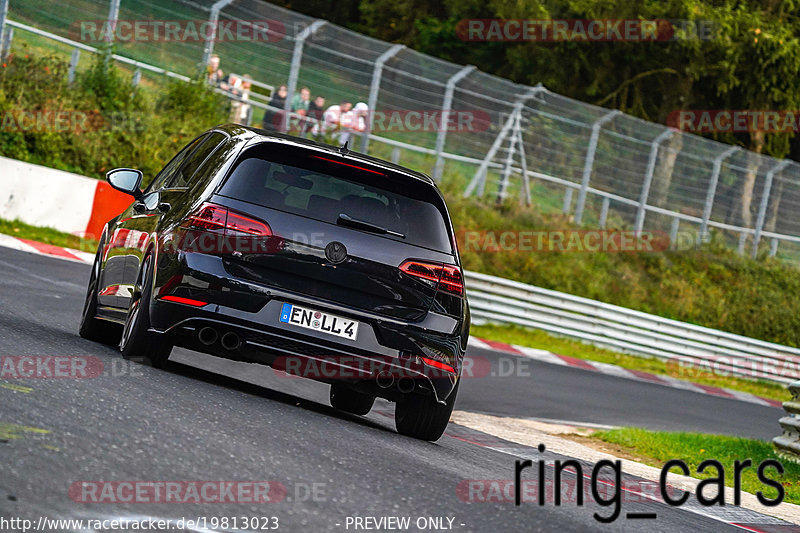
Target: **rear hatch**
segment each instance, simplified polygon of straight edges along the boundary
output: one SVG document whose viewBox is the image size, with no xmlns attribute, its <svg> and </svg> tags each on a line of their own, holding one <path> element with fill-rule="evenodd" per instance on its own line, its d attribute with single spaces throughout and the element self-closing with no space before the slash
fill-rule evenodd
<svg viewBox="0 0 800 533">
<path fill-rule="evenodd" d="M 241 240 L 222 256 L 231 275 L 365 311 L 411 321 L 421 320 L 434 304 L 439 290 L 461 297 L 461 271 L 456 265 L 451 230 L 442 198 L 433 186 L 420 179 L 350 157 L 275 143 L 262 143 L 246 150 L 240 157 L 228 177 L 210 201 L 227 208 L 228 228 L 238 225 L 240 235 L 258 235 L 256 245 Z"/>
</svg>

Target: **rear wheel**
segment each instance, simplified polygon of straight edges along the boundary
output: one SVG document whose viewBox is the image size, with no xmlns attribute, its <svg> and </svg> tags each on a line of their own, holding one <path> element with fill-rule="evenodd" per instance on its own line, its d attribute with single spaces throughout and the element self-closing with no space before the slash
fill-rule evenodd
<svg viewBox="0 0 800 533">
<path fill-rule="evenodd" d="M 166 365 L 173 346 L 167 342 L 158 334 L 148 331 L 150 327 L 149 312 L 153 281 L 152 256 L 147 256 L 143 262 L 132 296 L 128 313 L 120 342 L 120 348 L 123 358 L 134 360 L 141 358 L 147 360 L 153 367 L 162 368 Z"/>
<path fill-rule="evenodd" d="M 122 329 L 118 324 L 102 320 L 97 318 L 97 300 L 98 286 L 100 274 L 100 256 L 103 244 L 101 243 L 98 248 L 92 268 L 79 329 L 79 335 L 86 339 L 111 345 L 118 344 L 120 341 Z"/>
<path fill-rule="evenodd" d="M 444 404 L 437 403 L 432 396 L 426 396 L 414 394 L 409 394 L 397 401 L 395 413 L 395 423 L 398 433 L 422 440 L 435 441 L 439 439 L 447 427 L 455 402 L 458 390 L 458 383 Z"/>
<path fill-rule="evenodd" d="M 330 391 L 330 402 L 333 407 L 339 410 L 358 415 L 366 415 L 371 409 L 375 401 L 375 397 L 355 391 L 343 385 L 333 384 Z"/>
</svg>

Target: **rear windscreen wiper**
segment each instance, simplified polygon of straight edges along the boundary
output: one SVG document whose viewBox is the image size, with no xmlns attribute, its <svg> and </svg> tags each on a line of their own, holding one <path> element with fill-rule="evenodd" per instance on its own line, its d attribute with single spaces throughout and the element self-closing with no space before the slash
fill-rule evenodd
<svg viewBox="0 0 800 533">
<path fill-rule="evenodd" d="M 355 219 L 346 214 L 340 213 L 337 219 L 337 225 L 341 225 L 350 227 L 361 230 L 379 234 L 386 234 L 396 236 L 404 239 L 405 235 L 365 221 Z"/>
</svg>

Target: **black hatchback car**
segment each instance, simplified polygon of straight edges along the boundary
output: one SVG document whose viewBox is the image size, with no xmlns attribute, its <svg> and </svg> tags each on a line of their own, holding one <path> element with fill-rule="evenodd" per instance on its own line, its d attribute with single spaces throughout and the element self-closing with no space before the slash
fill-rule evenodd
<svg viewBox="0 0 800 533">
<path fill-rule="evenodd" d="M 164 366 L 174 345 L 235 360 L 269 365 L 284 372 L 331 383 L 330 401 L 335 408 L 359 415 L 368 414 L 377 396 L 396 402 L 396 427 L 401 434 L 436 441 L 445 430 L 456 398 L 469 331 L 469 312 L 454 232 L 442 195 L 428 176 L 378 159 L 302 139 L 229 124 L 212 129 L 192 141 L 141 191 L 142 172 L 120 168 L 106 174 L 110 185 L 135 197 L 132 205 L 105 226 L 92 269 L 80 329 L 83 338 L 118 344 L 125 359 L 146 358 L 155 368 Z"/>
</svg>

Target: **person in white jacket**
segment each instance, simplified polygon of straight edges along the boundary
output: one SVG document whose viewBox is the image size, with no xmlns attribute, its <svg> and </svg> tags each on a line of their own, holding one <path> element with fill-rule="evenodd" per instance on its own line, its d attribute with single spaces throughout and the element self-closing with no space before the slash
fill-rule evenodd
<svg viewBox="0 0 800 533">
<path fill-rule="evenodd" d="M 362 134 L 366 129 L 369 109 L 366 103 L 358 102 L 352 110 L 341 114 L 340 121 L 341 131 L 339 135 L 339 142 L 341 145 L 352 140 L 354 134 Z"/>
<path fill-rule="evenodd" d="M 344 101 L 339 104 L 332 105 L 324 111 L 323 116 L 322 125 L 316 124 L 312 129 L 312 134 L 315 136 L 328 133 L 339 129 L 342 115 L 350 111 L 352 106 L 350 102 Z"/>
</svg>

